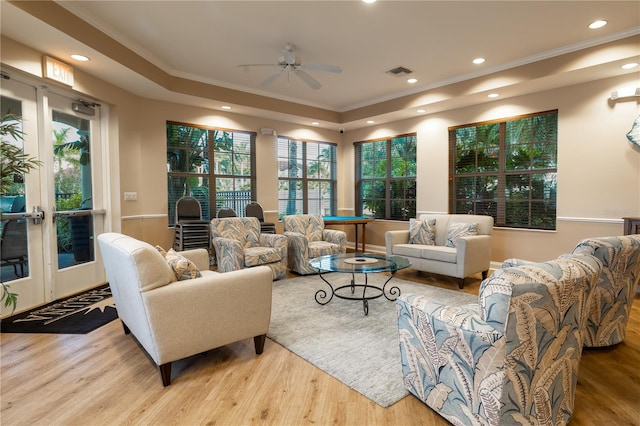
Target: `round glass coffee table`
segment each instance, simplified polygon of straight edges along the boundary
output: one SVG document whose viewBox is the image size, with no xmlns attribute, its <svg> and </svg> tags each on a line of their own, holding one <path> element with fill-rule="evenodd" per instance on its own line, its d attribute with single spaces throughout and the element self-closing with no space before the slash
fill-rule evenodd
<svg viewBox="0 0 640 426">
<path fill-rule="evenodd" d="M 334 297 L 350 300 L 359 300 L 363 302 L 364 313 L 368 316 L 368 301 L 384 296 L 388 301 L 394 301 L 400 294 L 400 289 L 396 286 L 386 287 L 397 271 L 412 266 L 407 258 L 399 256 L 390 256 L 366 253 L 346 253 L 329 255 L 314 258 L 309 261 L 310 266 L 318 270 L 320 278 L 330 287 L 329 291 L 321 289 L 316 292 L 315 299 L 318 304 L 327 305 Z M 327 272 L 351 273 L 352 277 L 350 284 L 335 287 L 323 276 Z M 368 284 L 368 273 L 390 272 L 391 274 L 382 286 Z M 356 274 L 364 274 L 364 283 L 356 283 Z"/>
</svg>

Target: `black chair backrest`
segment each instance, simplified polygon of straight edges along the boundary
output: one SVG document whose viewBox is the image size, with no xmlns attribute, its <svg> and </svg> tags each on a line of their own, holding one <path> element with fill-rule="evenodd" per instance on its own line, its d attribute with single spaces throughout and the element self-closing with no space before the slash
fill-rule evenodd
<svg viewBox="0 0 640 426">
<path fill-rule="evenodd" d="M 254 217 L 258 218 L 260 222 L 264 222 L 264 213 L 262 208 L 260 204 L 256 202 L 252 202 L 252 203 L 246 205 L 245 209 L 245 213 L 247 217 Z"/>
<path fill-rule="evenodd" d="M 218 209 L 217 216 L 218 218 L 233 217 L 237 217 L 236 212 L 232 209 L 220 209 L 219 211 Z"/>
<path fill-rule="evenodd" d="M 192 197 L 185 196 L 180 198 L 176 203 L 176 223 L 185 220 L 201 220 L 202 218 L 201 207 L 200 203 L 196 198 Z"/>
</svg>

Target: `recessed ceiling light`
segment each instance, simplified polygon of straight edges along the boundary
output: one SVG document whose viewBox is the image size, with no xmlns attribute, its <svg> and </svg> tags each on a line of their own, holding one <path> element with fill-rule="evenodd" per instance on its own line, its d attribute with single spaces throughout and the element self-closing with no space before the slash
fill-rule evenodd
<svg viewBox="0 0 640 426">
<path fill-rule="evenodd" d="M 596 29 L 604 27 L 606 24 L 607 26 L 607 21 L 605 20 L 597 20 L 593 22 L 589 25 L 590 30 L 591 29 Z"/>
<path fill-rule="evenodd" d="M 499 94 L 497 93 L 492 93 L 488 94 L 488 97 L 491 98 L 495 98 L 499 97 Z"/>
<path fill-rule="evenodd" d="M 485 62 L 485 58 L 476 58 L 471 61 L 475 64 L 481 64 Z"/>
<path fill-rule="evenodd" d="M 366 123 L 369 124 L 373 124 L 376 122 L 372 120 L 367 120 Z"/>
<path fill-rule="evenodd" d="M 83 55 L 77 54 L 71 54 L 70 57 L 75 60 L 83 62 L 84 62 L 91 60 L 87 57 Z"/>
<path fill-rule="evenodd" d="M 319 122 L 315 121 L 311 123 L 312 125 L 316 126 L 320 124 Z"/>
<path fill-rule="evenodd" d="M 417 113 L 424 113 L 427 111 L 423 109 L 419 109 L 418 108 Z"/>
<path fill-rule="evenodd" d="M 413 84 L 417 82 L 418 80 L 415 78 L 409 78 L 407 81 L 408 83 Z"/>
<path fill-rule="evenodd" d="M 231 107 L 227 105 L 223 105 L 222 107 L 221 105 L 221 109 L 226 110 L 230 110 L 231 108 Z"/>
<path fill-rule="evenodd" d="M 367 4 L 373 3 L 377 0 L 361 0 L 365 3 L 369 3 Z"/>
<path fill-rule="evenodd" d="M 637 67 L 638 67 L 639 64 L 634 62 L 630 63 L 628 63 L 621 66 L 621 68 L 626 70 L 627 69 L 631 69 Z"/>
</svg>

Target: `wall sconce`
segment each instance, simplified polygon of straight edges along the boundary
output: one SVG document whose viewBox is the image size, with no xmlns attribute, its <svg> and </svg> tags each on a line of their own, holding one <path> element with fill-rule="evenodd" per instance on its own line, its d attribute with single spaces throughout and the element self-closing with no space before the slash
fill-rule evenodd
<svg viewBox="0 0 640 426">
<path fill-rule="evenodd" d="M 612 92 L 611 91 L 610 99 L 613 101 L 617 100 L 620 98 L 632 97 L 636 96 L 640 96 L 640 87 L 636 88 L 628 87 L 626 88 L 621 88 Z"/>
</svg>

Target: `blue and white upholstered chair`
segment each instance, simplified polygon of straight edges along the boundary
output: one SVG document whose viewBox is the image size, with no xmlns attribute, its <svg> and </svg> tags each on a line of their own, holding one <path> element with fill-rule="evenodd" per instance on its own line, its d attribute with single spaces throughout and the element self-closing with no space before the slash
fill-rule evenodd
<svg viewBox="0 0 640 426">
<path fill-rule="evenodd" d="M 405 385 L 409 391 L 449 421 L 457 425 L 477 425 L 536 424 L 563 425 L 569 422 L 573 412 L 578 368 L 583 346 L 583 338 L 592 295 L 602 266 L 597 258 L 587 255 L 562 257 L 545 263 L 532 263 L 498 270 L 482 282 L 478 298 L 479 304 L 447 306 L 422 296 L 402 295 L 397 300 L 400 350 Z"/>
<path fill-rule="evenodd" d="M 325 229 L 322 217 L 317 215 L 290 215 L 282 217 L 284 233 L 288 240 L 288 247 L 289 265 L 290 269 L 302 275 L 313 274 L 319 271 L 309 266 L 309 260 L 324 255 L 346 253 L 346 233 L 342 231 L 338 230 Z"/>
<path fill-rule="evenodd" d="M 603 269 L 593 298 L 586 331 L 585 343 L 586 347 L 601 347 L 614 345 L 624 340 L 631 308 L 640 279 L 640 235 L 627 235 L 627 236 L 591 238 L 580 241 L 574 249 L 572 254 L 588 254 L 597 257 L 603 264 Z"/>
<path fill-rule="evenodd" d="M 280 234 L 264 234 L 260 232 L 261 228 L 259 220 L 254 217 L 229 217 L 225 218 L 211 219 L 210 227 L 212 242 L 215 252 L 218 271 L 227 272 L 257 266 L 268 266 L 272 271 L 274 281 L 286 277 L 287 271 L 287 237 Z"/>
</svg>

